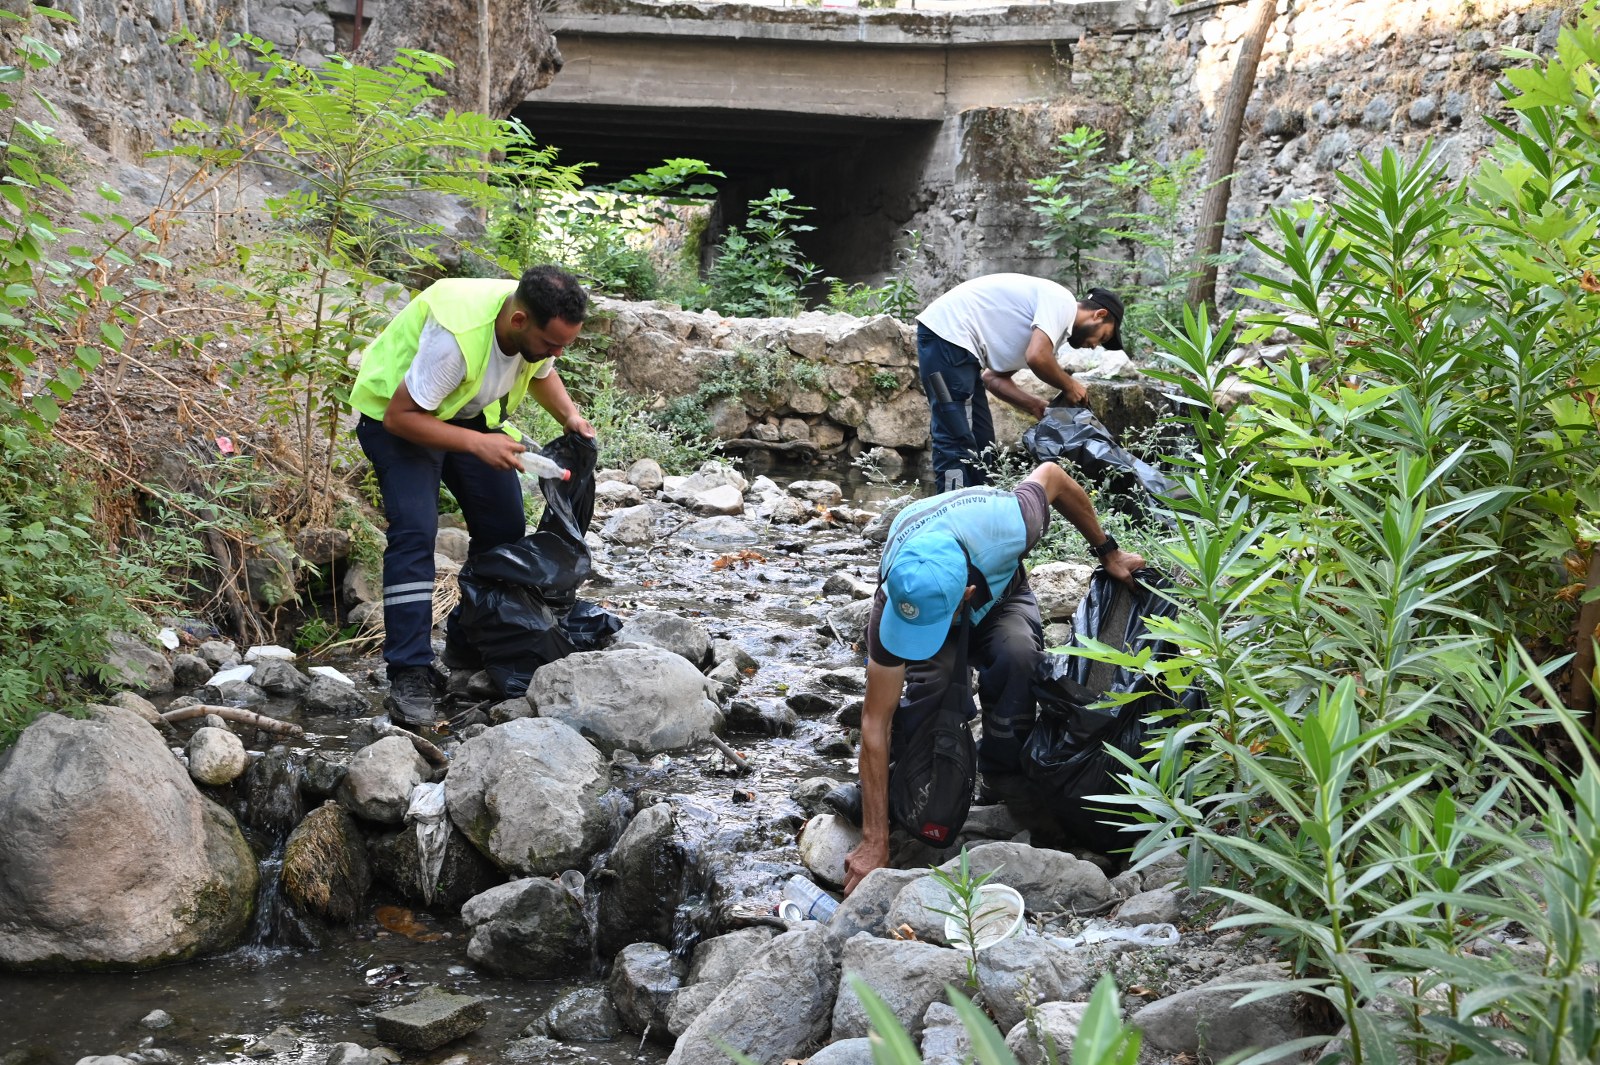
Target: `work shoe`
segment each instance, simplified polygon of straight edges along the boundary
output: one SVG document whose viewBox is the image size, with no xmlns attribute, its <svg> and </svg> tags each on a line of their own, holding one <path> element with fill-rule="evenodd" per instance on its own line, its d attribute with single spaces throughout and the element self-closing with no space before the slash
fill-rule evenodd
<svg viewBox="0 0 1600 1065">
<path fill-rule="evenodd" d="M 384 705 L 394 723 L 411 728 L 431 728 L 435 723 L 436 675 L 431 666 L 392 666 L 389 670 L 390 690 Z"/>
<path fill-rule="evenodd" d="M 1039 797 L 1029 781 L 1019 773 L 999 772 L 991 772 L 981 774 L 975 802 L 979 805 L 1015 804 L 1025 806 L 1039 806 Z"/>
<path fill-rule="evenodd" d="M 863 819 L 861 789 L 859 783 L 846 783 L 837 785 L 829 790 L 822 798 L 822 803 L 853 825 L 860 827 Z"/>
</svg>

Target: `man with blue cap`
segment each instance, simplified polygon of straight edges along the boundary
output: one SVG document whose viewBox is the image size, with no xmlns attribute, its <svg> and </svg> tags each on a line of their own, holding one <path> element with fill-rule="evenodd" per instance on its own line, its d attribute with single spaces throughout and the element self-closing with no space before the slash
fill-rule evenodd
<svg viewBox="0 0 1600 1065">
<path fill-rule="evenodd" d="M 1036 713 L 1031 681 L 1044 647 L 1039 610 L 1021 562 L 1047 531 L 1053 507 L 1082 534 L 1111 577 L 1128 582 L 1145 563 L 1104 532 L 1085 490 L 1057 464 L 1041 464 L 1011 492 L 978 486 L 936 496 L 911 504 L 893 521 L 880 564 L 880 581 L 867 631 L 868 664 L 859 767 L 859 811 L 863 840 L 846 859 L 846 893 L 874 869 L 887 865 L 889 844 L 888 785 L 892 738 L 908 735 L 939 706 L 951 684 L 968 684 L 967 678 L 953 676 L 959 655 L 958 638 L 966 634 L 966 655 L 977 669 L 984 728 L 977 759 L 986 795 L 1000 799 L 1023 795 L 1019 758 Z M 853 805 L 847 798 L 828 797 L 835 806 Z M 969 611 L 963 626 L 958 611 Z"/>
</svg>

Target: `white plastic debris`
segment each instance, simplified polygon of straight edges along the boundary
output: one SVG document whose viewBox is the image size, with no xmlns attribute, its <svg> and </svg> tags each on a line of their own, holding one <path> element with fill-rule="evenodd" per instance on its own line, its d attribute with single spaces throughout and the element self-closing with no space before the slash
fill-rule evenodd
<svg viewBox="0 0 1600 1065">
<path fill-rule="evenodd" d="M 354 685 L 354 681 L 341 671 L 331 666 L 318 665 L 309 667 L 308 673 L 317 676 L 323 676 L 348 685 Z"/>
<path fill-rule="evenodd" d="M 236 681 L 248 681 L 255 673 L 255 665 L 238 665 L 221 670 L 211 676 L 207 685 L 219 688 L 228 683 Z"/>
<path fill-rule="evenodd" d="M 449 823 L 446 817 L 446 799 L 444 782 L 418 784 L 413 788 L 405 817 L 406 822 L 415 824 L 417 841 L 418 867 L 425 901 L 431 905 L 446 851 L 449 835 Z"/>
<path fill-rule="evenodd" d="M 1089 928 L 1079 935 L 1071 937 L 1047 937 L 1055 944 L 1067 949 L 1075 949 L 1090 944 L 1104 942 L 1123 942 L 1134 946 L 1147 947 L 1176 946 L 1182 938 L 1175 926 L 1169 923 L 1157 923 L 1126 927 L 1111 927 Z"/>
<path fill-rule="evenodd" d="M 163 647 L 170 651 L 177 650 L 180 645 L 180 640 L 176 631 L 173 628 L 168 627 L 160 629 L 157 638 Z"/>
<path fill-rule="evenodd" d="M 287 648 L 277 645 L 257 645 L 247 649 L 243 659 L 245 663 L 254 663 L 264 660 L 271 659 L 292 660 L 297 657 L 295 652 Z"/>
</svg>

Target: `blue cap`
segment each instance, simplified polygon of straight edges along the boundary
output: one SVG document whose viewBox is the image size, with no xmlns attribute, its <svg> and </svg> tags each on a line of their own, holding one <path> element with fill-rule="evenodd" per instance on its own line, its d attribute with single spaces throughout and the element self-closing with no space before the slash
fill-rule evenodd
<svg viewBox="0 0 1600 1065">
<path fill-rule="evenodd" d="M 887 602 L 880 621 L 879 638 L 883 647 L 893 655 L 912 662 L 932 658 L 945 641 L 967 587 L 968 569 L 967 556 L 953 535 L 941 532 L 910 538 L 897 553 L 883 581 Z"/>
</svg>

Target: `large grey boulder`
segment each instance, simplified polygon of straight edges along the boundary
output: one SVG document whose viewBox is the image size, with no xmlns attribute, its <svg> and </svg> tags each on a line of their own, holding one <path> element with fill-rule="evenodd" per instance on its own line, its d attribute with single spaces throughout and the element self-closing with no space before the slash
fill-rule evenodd
<svg viewBox="0 0 1600 1065">
<path fill-rule="evenodd" d="M 248 765 L 248 759 L 242 740 L 228 729 L 206 726 L 195 731 L 187 746 L 190 776 L 199 783 L 215 786 L 227 785 L 244 773 Z"/>
<path fill-rule="evenodd" d="M 599 988 L 581 988 L 564 996 L 528 1028 L 525 1034 L 545 1035 L 564 1042 L 608 1042 L 616 1039 L 621 1032 L 618 1014 L 607 993 Z"/>
<path fill-rule="evenodd" d="M 1044 1003 L 1073 999 L 1086 991 L 1087 983 L 1080 971 L 1082 962 L 1075 964 L 1070 952 L 1039 937 L 1018 935 L 978 952 L 977 974 L 984 1001 L 1001 1031 L 1008 1031 L 1025 1018 L 1026 1008 Z"/>
<path fill-rule="evenodd" d="M 580 901 L 561 881 L 542 878 L 527 878 L 500 885 L 468 900 L 460 913 L 471 934 L 466 954 L 475 963 L 499 973 L 541 979 L 564 976 L 588 966 L 591 950 L 591 939 Z"/>
<path fill-rule="evenodd" d="M 826 931 L 814 923 L 780 935 L 694 1020 L 678 1040 L 667 1065 L 726 1065 L 724 1044 L 764 1065 L 779 1065 L 787 1059 L 800 1057 L 827 1037 L 839 979 L 839 967 L 830 948 Z"/>
<path fill-rule="evenodd" d="M 132 711 L 101 706 L 81 720 L 50 713 L 39 717 L 0 758 L 0 959 L 0 967 L 24 969 L 136 969 L 171 963 L 234 945 L 247 926 L 257 887 L 257 865 L 231 814 L 203 797 L 155 730 Z"/>
<path fill-rule="evenodd" d="M 873 1065 L 872 1041 L 865 1037 L 856 1037 L 833 1042 L 819 1050 L 808 1059 L 807 1065 Z"/>
<path fill-rule="evenodd" d="M 688 1029 L 696 1018 L 708 1008 L 720 994 L 724 985 L 703 982 L 685 984 L 673 992 L 668 1004 L 667 1017 L 668 1032 L 675 1039 L 681 1037 Z"/>
<path fill-rule="evenodd" d="M 309 711 L 355 716 L 370 712 L 371 705 L 368 699 L 349 681 L 323 673 L 312 673 L 304 698 Z"/>
<path fill-rule="evenodd" d="M 1020 1021 L 1011 1028 L 1006 1037 L 1006 1045 L 1021 1065 L 1040 1065 L 1069 1060 L 1078 1029 L 1087 1010 L 1087 1004 L 1075 1002 L 1048 1002 L 1037 1008 L 1032 1025 L 1027 1021 Z"/>
<path fill-rule="evenodd" d="M 601 879 L 597 921 L 597 938 L 602 956 L 610 956 L 631 943 L 646 941 L 671 941 L 674 912 L 682 893 L 684 854 L 677 838 L 671 804 L 661 802 L 648 807 L 633 818 L 611 851 L 605 866 L 609 874 Z"/>
<path fill-rule="evenodd" d="M 618 509 L 612 513 L 600 531 L 603 540 L 626 545 L 638 545 L 651 542 L 655 538 L 653 513 L 650 506 L 642 504 Z"/>
<path fill-rule="evenodd" d="M 671 1042 L 668 1017 L 672 999 L 682 985 L 683 968 L 681 962 L 665 947 L 657 943 L 641 942 L 626 946 L 614 959 L 608 986 L 622 1024 L 629 1030 L 663 1043 Z"/>
<path fill-rule="evenodd" d="M 974 877 L 997 869 L 990 882 L 1011 886 L 1023 895 L 1028 910 L 1038 912 L 1089 914 L 1101 911 L 1116 899 L 1107 878 L 1099 867 L 1066 853 L 1013 842 L 995 842 L 977 846 L 969 851 L 970 867 Z M 959 865 L 959 859 L 953 859 L 940 867 L 953 873 Z"/>
<path fill-rule="evenodd" d="M 921 1033 L 925 1013 L 931 1003 L 943 1001 L 945 985 L 959 985 L 964 981 L 966 954 L 953 949 L 920 942 L 886 940 L 859 933 L 846 942 L 843 952 L 841 985 L 833 1013 L 833 1039 L 867 1036 L 871 1026 L 866 1012 L 849 981 L 856 976 L 879 995 L 914 1039 Z"/>
<path fill-rule="evenodd" d="M 862 931 L 881 937 L 887 936 L 889 927 L 888 918 L 897 898 L 906 886 L 923 878 L 925 874 L 916 869 L 900 870 L 883 867 L 869 873 L 842 903 L 829 923 L 830 931 L 845 940 Z"/>
<path fill-rule="evenodd" d="M 475 846 L 504 870 L 523 876 L 552 876 L 568 868 L 585 868 L 587 859 L 605 844 L 608 819 L 601 801 L 610 777 L 600 753 L 567 725 L 555 720 L 525 717 L 491 728 L 461 745 L 445 782 L 450 819 Z"/>
<path fill-rule="evenodd" d="M 250 683 L 272 695 L 281 696 L 296 696 L 306 691 L 310 683 L 309 678 L 298 669 L 292 661 L 268 658 L 258 661 L 250 678 Z"/>
<path fill-rule="evenodd" d="M 937 911 L 952 909 L 955 901 L 943 883 L 930 875 L 923 874 L 908 883 L 898 894 L 890 906 L 885 919 L 886 926 L 891 929 L 908 928 L 918 941 L 944 946 L 949 944 L 944 932 L 945 916 Z"/>
<path fill-rule="evenodd" d="M 763 925 L 736 930 L 701 942 L 694 948 L 686 983 L 709 983 L 721 987 L 733 981 L 738 974 L 755 961 L 775 936 L 774 930 Z"/>
<path fill-rule="evenodd" d="M 1265 1049 L 1313 1034 L 1299 1015 L 1295 994 L 1283 994 L 1235 1007 L 1235 1003 L 1251 992 L 1227 986 L 1243 983 L 1288 980 L 1287 971 L 1280 965 L 1268 964 L 1233 970 L 1198 986 L 1146 1005 L 1132 1015 L 1129 1022 L 1143 1031 L 1147 1045 L 1164 1052 L 1198 1054 L 1219 1058 L 1248 1048 Z"/>
<path fill-rule="evenodd" d="M 924 1016 L 924 1026 L 920 1046 L 923 1065 L 967 1065 L 974 1060 L 970 1036 L 955 1010 L 946 1000 L 930 1005 Z"/>
<path fill-rule="evenodd" d="M 721 711 L 706 694 L 706 680 L 685 658 L 661 648 L 636 646 L 572 654 L 537 669 L 527 695 L 541 718 L 558 720 L 592 739 L 605 751 L 624 748 L 644 757 L 706 741 L 721 725 Z"/>
<path fill-rule="evenodd" d="M 111 671 L 108 681 L 113 687 L 126 688 L 145 693 L 163 693 L 172 691 L 174 686 L 174 672 L 166 657 L 137 638 L 123 632 L 110 632 L 108 636 L 108 647 L 105 661 Z"/>
<path fill-rule="evenodd" d="M 282 869 L 282 883 L 287 894 L 301 910 L 331 921 L 350 923 L 363 913 L 365 897 L 371 885 L 371 873 L 366 847 L 354 819 L 335 802 L 328 802 L 309 814 L 292 832 L 285 845 Z"/>
<path fill-rule="evenodd" d="M 666 611 L 642 610 L 625 622 L 618 639 L 654 645 L 682 656 L 698 669 L 704 664 L 711 651 L 711 638 L 704 624 L 697 620 Z"/>
<path fill-rule="evenodd" d="M 401 736 L 387 736 L 363 748 L 351 759 L 345 776 L 338 789 L 338 800 L 344 807 L 365 820 L 381 823 L 398 824 L 403 821 L 413 788 L 429 776 L 428 766 L 409 740 Z"/>
</svg>

